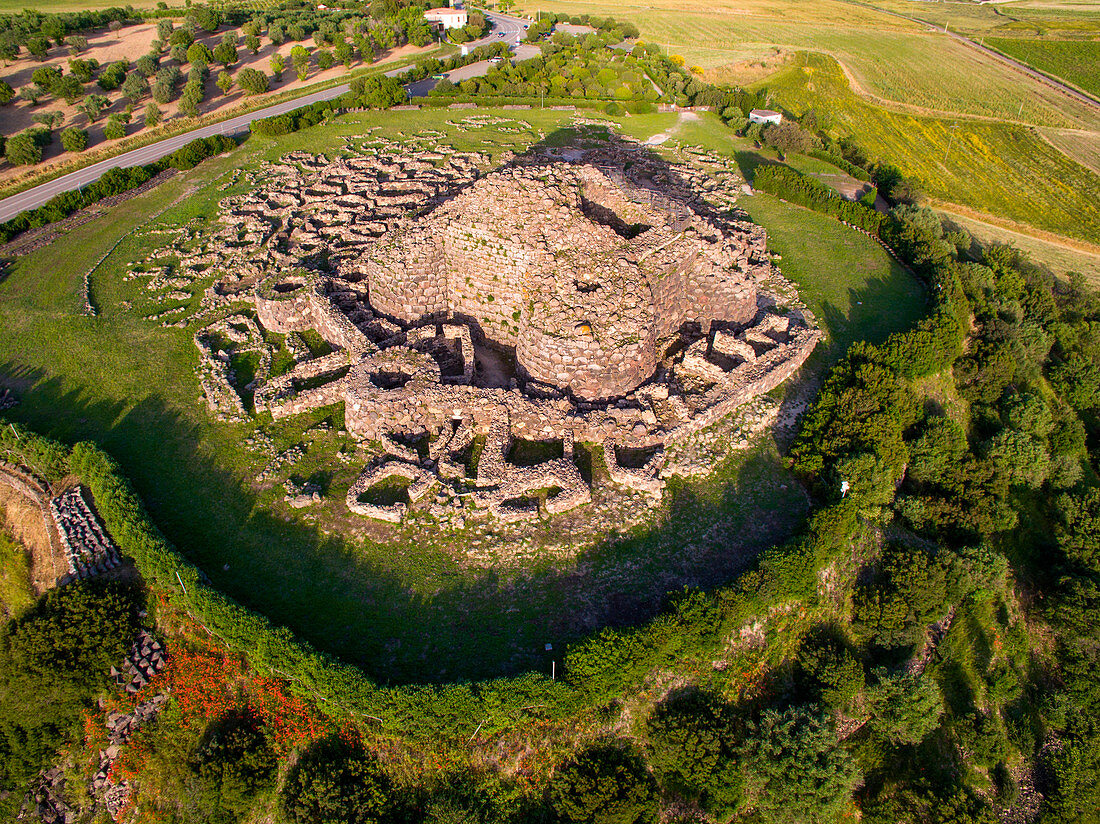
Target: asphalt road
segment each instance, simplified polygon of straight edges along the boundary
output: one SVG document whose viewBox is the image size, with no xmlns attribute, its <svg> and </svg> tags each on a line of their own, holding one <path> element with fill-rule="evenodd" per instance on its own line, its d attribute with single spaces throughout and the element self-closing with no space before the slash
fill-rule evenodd
<svg viewBox="0 0 1100 824">
<path fill-rule="evenodd" d="M 9 220 L 23 211 L 41 206 L 53 197 L 64 192 L 78 189 L 95 181 L 112 168 L 127 168 L 151 163 L 168 155 L 195 139 L 220 134 L 234 134 L 246 131 L 252 121 L 280 114 L 317 102 L 335 98 L 349 91 L 349 84 L 341 85 L 290 100 L 221 122 L 198 128 L 99 162 L 22 192 L 0 200 L 0 222 Z"/>
<path fill-rule="evenodd" d="M 220 134 L 234 134 L 246 131 L 252 121 L 285 113 L 312 103 L 336 98 L 349 90 L 348 83 L 277 104 L 215 124 L 201 127 L 107 159 L 0 200 L 0 222 L 10 220 L 22 212 L 42 205 L 58 194 L 78 189 L 97 180 L 110 169 L 131 167 L 151 163 L 168 155 L 195 139 Z M 467 44 L 469 48 L 501 42 L 513 47 L 519 44 L 525 36 L 525 26 L 530 22 L 523 18 L 486 12 L 494 27 L 487 37 Z M 490 65 L 483 61 L 452 71 L 446 75 L 454 82 L 485 75 Z M 409 86 L 412 96 L 422 96 L 434 86 L 436 81 L 429 79 Z M 407 66 L 385 73 L 390 77 L 403 73 Z M 418 87 L 428 84 L 423 91 Z"/>
</svg>

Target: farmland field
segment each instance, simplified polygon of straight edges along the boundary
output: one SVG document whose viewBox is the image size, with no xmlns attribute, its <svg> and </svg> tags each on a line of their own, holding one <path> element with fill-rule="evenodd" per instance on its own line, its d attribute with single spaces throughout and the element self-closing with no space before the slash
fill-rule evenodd
<svg viewBox="0 0 1100 824">
<path fill-rule="evenodd" d="M 1067 128 L 1098 128 L 1100 118 L 1095 109 L 1069 99 L 1039 81 L 1027 79 L 998 60 L 921 23 L 903 19 L 866 6 L 834 0 L 807 3 L 796 0 L 748 0 L 742 4 L 723 0 L 706 6 L 680 0 L 660 0 L 645 4 L 593 2 L 589 0 L 552 0 L 543 4 L 523 4 L 526 12 L 544 11 L 609 14 L 633 21 L 646 41 L 655 42 L 684 57 L 689 65 L 714 68 L 749 58 L 769 57 L 776 47 L 829 53 L 845 65 L 866 95 L 918 113 L 937 112 L 1018 121 L 1036 125 Z"/>
<path fill-rule="evenodd" d="M 641 620 L 659 606 L 659 594 L 678 581 L 707 581 L 732 572 L 752 553 L 796 529 L 808 505 L 769 437 L 719 464 L 711 480 L 676 486 L 674 513 L 566 556 L 540 555 L 536 544 L 522 567 L 503 569 L 469 564 L 455 546 L 409 531 L 338 536 L 282 504 L 281 490 L 261 489 L 252 481 L 266 462 L 244 444 L 258 428 L 272 437 L 278 450 L 308 440 L 307 462 L 329 455 L 347 439 L 331 409 L 277 423 L 215 424 L 198 398 L 197 353 L 189 330 L 158 327 L 125 308 L 126 301 L 141 302 L 142 285 L 122 279 L 128 265 L 161 240 L 134 231 L 155 214 L 159 223 L 182 225 L 213 211 L 234 171 L 300 148 L 313 152 L 338 150 L 345 135 L 370 134 L 394 139 L 430 128 L 456 147 L 494 151 L 523 147 L 569 122 L 563 112 L 486 112 L 513 119 L 507 126 L 457 131 L 449 111 L 342 115 L 335 123 L 276 139 L 252 138 L 238 150 L 186 173 L 18 261 L 0 284 L 0 370 L 13 381 L 23 401 L 10 415 L 62 440 L 93 439 L 120 461 L 165 533 L 208 573 L 215 585 L 321 647 L 362 665 L 379 678 L 404 681 L 475 677 L 537 665 L 545 640 L 568 640 L 607 620 L 611 592 L 634 594 L 613 604 L 619 619 Z M 820 367 L 856 338 L 879 339 L 912 323 L 924 309 L 923 289 L 873 242 L 835 221 L 761 197 L 748 205 L 784 258 L 781 263 L 832 337 L 816 361 Z M 710 118 L 687 124 L 677 139 L 737 153 L 744 148 Z M 641 137 L 678 127 L 675 115 L 650 115 L 623 120 L 624 127 Z M 81 282 L 90 265 L 118 243 L 91 280 L 100 315 L 81 315 Z M 717 535 L 685 554 L 686 536 L 721 522 Z M 467 548 L 495 539 L 490 534 L 458 532 L 453 540 Z"/>
<path fill-rule="evenodd" d="M 1061 151 L 1082 165 L 1088 167 L 1100 175 L 1100 131 L 1089 131 L 1050 129 L 1042 129 L 1041 134 Z"/>
<path fill-rule="evenodd" d="M 850 91 L 840 66 L 826 55 L 804 54 L 798 64 L 764 83 L 773 94 L 775 102 L 798 114 L 813 107 L 835 133 L 852 135 L 873 156 L 886 160 L 920 181 L 925 194 L 985 213 L 1093 243 L 1100 237 L 1100 176 L 1073 161 L 1027 127 L 968 120 L 918 116 L 890 111 L 866 102 Z"/>
<path fill-rule="evenodd" d="M 1100 95 L 1100 41 L 1067 41 L 1031 40 L 1012 38 L 986 38 L 986 44 L 1043 72 L 1063 79 L 1094 95 Z"/>
</svg>

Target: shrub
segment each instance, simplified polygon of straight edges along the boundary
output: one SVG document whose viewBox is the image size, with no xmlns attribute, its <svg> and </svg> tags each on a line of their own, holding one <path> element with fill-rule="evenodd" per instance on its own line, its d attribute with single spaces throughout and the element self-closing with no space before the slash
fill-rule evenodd
<svg viewBox="0 0 1100 824">
<path fill-rule="evenodd" d="M 244 91 L 250 95 L 261 94 L 267 91 L 269 87 L 269 81 L 267 76 L 261 71 L 250 67 L 239 70 L 236 78 L 237 82 Z"/>
<path fill-rule="evenodd" d="M 197 792 L 194 800 L 203 814 L 202 820 L 214 824 L 235 824 L 247 815 L 257 795 L 273 787 L 277 762 L 277 756 L 260 723 L 250 712 L 237 710 L 214 722 L 190 760 L 190 766 L 197 779 Z"/>
<path fill-rule="evenodd" d="M 75 152 L 83 151 L 88 146 L 88 134 L 85 130 L 74 127 L 69 127 L 62 131 L 60 137 L 61 143 L 66 151 Z"/>
<path fill-rule="evenodd" d="M 828 722 L 807 708 L 794 707 L 781 713 L 770 709 L 765 711 L 745 745 L 746 792 L 761 819 L 766 822 L 799 822 L 805 824 L 837 821 L 850 804 L 852 793 L 862 776 L 850 754 L 840 745 L 835 731 Z"/>
<path fill-rule="evenodd" d="M 707 808 L 720 814 L 733 809 L 740 795 L 739 773 L 732 768 L 729 749 L 730 721 L 726 716 L 726 708 L 719 698 L 694 690 L 675 693 L 656 707 L 645 725 L 650 749 L 649 762 L 661 786 L 666 790 L 687 798 L 700 801 Z"/>
<path fill-rule="evenodd" d="M 286 820 L 294 824 L 326 824 L 331 821 L 346 824 L 374 824 L 390 820 L 390 812 L 393 806 L 390 798 L 391 784 L 375 757 L 338 739 L 314 743 L 298 760 L 289 772 L 280 795 L 280 806 Z"/>
<path fill-rule="evenodd" d="M 553 808 L 563 820 L 577 824 L 642 824 L 655 821 L 657 812 L 657 794 L 654 782 L 641 759 L 633 752 L 618 744 L 594 744 L 580 751 L 569 761 L 556 770 L 551 780 L 550 792 Z"/>
<path fill-rule="evenodd" d="M 33 165 L 39 163 L 42 158 L 42 150 L 35 138 L 32 130 L 26 130 L 7 139 L 5 147 L 5 157 L 10 165 Z"/>
</svg>

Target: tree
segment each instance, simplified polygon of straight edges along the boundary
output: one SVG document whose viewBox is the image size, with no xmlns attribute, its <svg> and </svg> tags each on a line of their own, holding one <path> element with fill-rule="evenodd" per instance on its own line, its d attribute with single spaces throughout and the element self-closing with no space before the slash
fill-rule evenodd
<svg viewBox="0 0 1100 824">
<path fill-rule="evenodd" d="M 389 820 L 392 803 L 390 798 L 391 784 L 375 757 L 338 739 L 330 739 L 313 744 L 289 771 L 279 799 L 283 815 L 291 824 L 379 824 Z"/>
<path fill-rule="evenodd" d="M 265 93 L 268 89 L 269 83 L 267 76 L 261 71 L 249 67 L 241 70 L 237 75 L 237 82 L 246 93 L 252 95 Z"/>
<path fill-rule="evenodd" d="M 307 78 L 309 67 L 309 53 L 304 47 L 297 45 L 291 49 L 291 57 L 298 80 L 303 81 Z"/>
<path fill-rule="evenodd" d="M 345 41 L 341 40 L 335 47 L 335 59 L 346 67 L 350 67 L 353 59 L 353 47 Z"/>
<path fill-rule="evenodd" d="M 58 110 L 35 114 L 31 119 L 40 124 L 48 130 L 56 129 L 64 122 L 65 118 L 64 113 Z"/>
<path fill-rule="evenodd" d="M 12 102 L 15 96 L 14 89 L 5 81 L 0 80 L 0 105 L 7 105 Z"/>
<path fill-rule="evenodd" d="M 170 43 L 174 28 L 173 20 L 167 19 L 160 19 L 157 23 L 157 38 L 163 43 Z"/>
<path fill-rule="evenodd" d="M 905 673 L 890 675 L 882 667 L 874 671 L 878 682 L 868 689 L 867 700 L 870 727 L 876 736 L 893 744 L 912 745 L 918 744 L 939 726 L 944 710 L 943 694 L 934 679 Z"/>
<path fill-rule="evenodd" d="M 97 85 L 104 91 L 114 91 L 120 87 L 126 78 L 129 65 L 128 61 L 116 61 L 105 68 L 101 73 L 97 81 Z"/>
<path fill-rule="evenodd" d="M 154 76 L 157 71 L 157 61 L 150 55 L 144 55 L 135 60 L 135 68 L 147 79 Z"/>
<path fill-rule="evenodd" d="M 73 75 L 66 75 L 53 84 L 51 91 L 56 97 L 61 98 L 71 105 L 76 103 L 84 94 L 83 86 L 79 80 Z"/>
<path fill-rule="evenodd" d="M 318 69 L 325 70 L 332 68 L 335 64 L 335 59 L 333 53 L 326 49 L 321 49 L 316 53 Z"/>
<path fill-rule="evenodd" d="M 261 39 L 255 34 L 246 34 L 244 42 L 246 48 L 255 56 L 261 48 Z"/>
<path fill-rule="evenodd" d="M 44 90 L 35 84 L 30 84 L 20 88 L 18 95 L 19 99 L 29 102 L 32 106 L 38 104 L 40 100 L 45 94 Z"/>
<path fill-rule="evenodd" d="M 276 81 L 281 81 L 283 72 L 285 68 L 285 59 L 280 53 L 274 53 L 270 59 L 270 66 Z"/>
<path fill-rule="evenodd" d="M 149 85 L 144 75 L 139 72 L 131 72 L 123 83 L 121 89 L 122 96 L 128 99 L 131 103 L 135 104 L 149 93 Z"/>
<path fill-rule="evenodd" d="M 214 56 L 210 49 L 202 43 L 196 42 L 189 46 L 186 53 L 187 62 L 194 64 L 208 65 L 214 60 Z"/>
<path fill-rule="evenodd" d="M 655 783 L 638 756 L 623 746 L 611 743 L 591 745 L 580 751 L 569 761 L 556 769 L 551 779 L 550 792 L 552 806 L 561 818 L 574 824 L 643 824 L 657 820 L 657 795 Z"/>
<path fill-rule="evenodd" d="M 224 95 L 228 95 L 234 83 L 232 76 L 226 71 L 221 71 L 217 79 L 216 84 L 223 94 Z"/>
<path fill-rule="evenodd" d="M 236 46 L 222 41 L 213 51 L 212 55 L 214 60 L 227 67 L 238 61 L 238 52 Z"/>
<path fill-rule="evenodd" d="M 40 35 L 33 35 L 27 39 L 25 45 L 29 53 L 34 57 L 40 61 L 45 60 L 50 46 L 48 39 Z"/>
<path fill-rule="evenodd" d="M 360 106 L 373 108 L 386 109 L 404 102 L 406 98 L 406 93 L 401 83 L 395 78 L 381 76 L 358 77 L 350 83 L 350 92 Z"/>
<path fill-rule="evenodd" d="M 71 58 L 68 62 L 70 73 L 74 76 L 82 83 L 89 83 L 93 80 L 94 72 L 98 67 L 98 61 L 93 58 L 85 59 L 75 58 Z"/>
<path fill-rule="evenodd" d="M 61 143 L 65 150 L 71 152 L 79 152 L 84 150 L 88 144 L 88 134 L 85 130 L 74 127 L 69 127 L 62 131 L 60 137 Z"/>
<path fill-rule="evenodd" d="M 160 110 L 156 103 L 151 101 L 147 105 L 145 109 L 144 121 L 146 128 L 151 128 L 155 126 L 161 121 L 162 115 Z"/>
<path fill-rule="evenodd" d="M 181 73 L 177 66 L 164 66 L 158 70 L 151 92 L 154 101 L 161 104 L 167 104 L 172 98 Z"/>
<path fill-rule="evenodd" d="M 277 757 L 259 721 L 248 711 L 237 710 L 214 722 L 189 760 L 191 769 L 198 780 L 197 805 L 204 815 L 202 820 L 215 824 L 232 824 L 243 819 L 250 809 L 255 796 L 273 787 L 277 761 Z"/>
<path fill-rule="evenodd" d="M 88 41 L 83 35 L 75 34 L 65 38 L 65 44 L 68 46 L 70 54 L 75 57 L 78 54 L 88 48 Z"/>
<path fill-rule="evenodd" d="M 198 116 L 198 106 L 205 97 L 205 90 L 203 84 L 196 78 L 188 81 L 184 89 L 180 99 L 180 111 L 189 117 L 194 117 Z"/>
<path fill-rule="evenodd" d="M 43 66 L 35 69 L 32 73 L 31 78 L 33 82 L 47 91 L 53 94 L 53 88 L 58 81 L 63 77 L 61 69 L 53 66 Z"/>
<path fill-rule="evenodd" d="M 30 129 L 8 138 L 5 145 L 5 157 L 12 166 L 22 165 L 33 165 L 39 163 L 42 158 L 42 151 Z"/>
<path fill-rule="evenodd" d="M 782 712 L 765 710 L 752 735 L 747 738 L 745 750 L 746 793 L 762 821 L 786 824 L 814 824 L 837 821 L 851 804 L 851 795 L 861 778 L 859 769 L 850 755 L 841 745 L 832 726 L 815 712 L 805 707 L 794 707 Z"/>
<path fill-rule="evenodd" d="M 126 132 L 124 123 L 117 114 L 109 117 L 104 128 L 104 136 L 106 139 L 115 140 L 125 137 Z"/>
</svg>

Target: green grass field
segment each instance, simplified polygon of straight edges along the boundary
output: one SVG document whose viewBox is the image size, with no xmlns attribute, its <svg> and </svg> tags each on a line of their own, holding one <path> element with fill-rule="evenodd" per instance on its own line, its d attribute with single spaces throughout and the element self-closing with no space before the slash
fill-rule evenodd
<svg viewBox="0 0 1100 824">
<path fill-rule="evenodd" d="M 483 533 L 459 533 L 451 543 L 408 530 L 386 541 L 326 532 L 306 514 L 289 514 L 278 492 L 258 491 L 251 481 L 264 464 L 243 443 L 255 425 L 215 423 L 200 401 L 191 331 L 156 327 L 119 306 L 122 300 L 140 300 L 138 283 L 121 279 L 130 261 L 142 258 L 156 242 L 154 236 L 134 236 L 134 229 L 190 191 L 158 219 L 178 224 L 212 212 L 230 173 L 293 149 L 332 150 L 347 136 L 380 126 L 374 133 L 397 137 L 432 127 L 460 148 L 518 148 L 553 132 L 571 115 L 560 112 L 495 112 L 530 123 L 530 128 L 457 132 L 447 123 L 456 113 L 426 111 L 340 117 L 335 123 L 274 140 L 253 138 L 230 156 L 210 161 L 15 263 L 0 285 L 0 373 L 23 397 L 11 416 L 63 440 L 93 439 L 120 461 L 166 535 L 209 574 L 214 584 L 320 646 L 360 664 L 382 680 L 426 680 L 477 677 L 539 665 L 543 644 L 577 637 L 603 622 L 642 620 L 656 609 L 664 592 L 678 582 L 714 583 L 735 573 L 753 553 L 797 528 L 807 505 L 770 439 L 721 463 L 711 480 L 672 487 L 673 515 L 582 549 L 577 559 L 539 553 L 537 542 L 524 564 L 502 569 L 465 563 L 465 544 L 493 540 Z M 782 268 L 800 287 L 832 338 L 815 363 L 819 368 L 854 338 L 879 339 L 910 324 L 924 309 L 923 290 L 869 239 L 828 219 L 760 196 L 747 205 L 783 256 Z M 280 449 L 308 439 L 311 459 L 320 467 L 346 434 L 303 434 L 331 410 L 265 427 Z M 685 137 L 733 153 L 744 151 L 712 117 L 685 126 Z M 124 238 L 92 279 L 99 317 L 80 315 L 82 274 L 120 238 Z M 674 114 L 627 118 L 629 131 L 648 135 L 677 126 Z"/>
<path fill-rule="evenodd" d="M 1100 95 L 1100 41 L 1066 41 L 1032 40 L 1009 38 L 986 38 L 986 44 L 1043 72 L 1063 79 L 1094 95 Z"/>
<path fill-rule="evenodd" d="M 874 157 L 886 160 L 920 181 L 925 192 L 934 198 L 1094 244 L 1100 236 L 1100 176 L 1073 161 L 1029 128 L 985 122 L 924 117 L 893 112 L 866 102 L 850 91 L 838 63 L 824 55 L 802 54 L 798 64 L 762 84 L 772 91 L 776 103 L 798 114 L 813 108 L 834 133 L 851 135 Z"/>
</svg>

